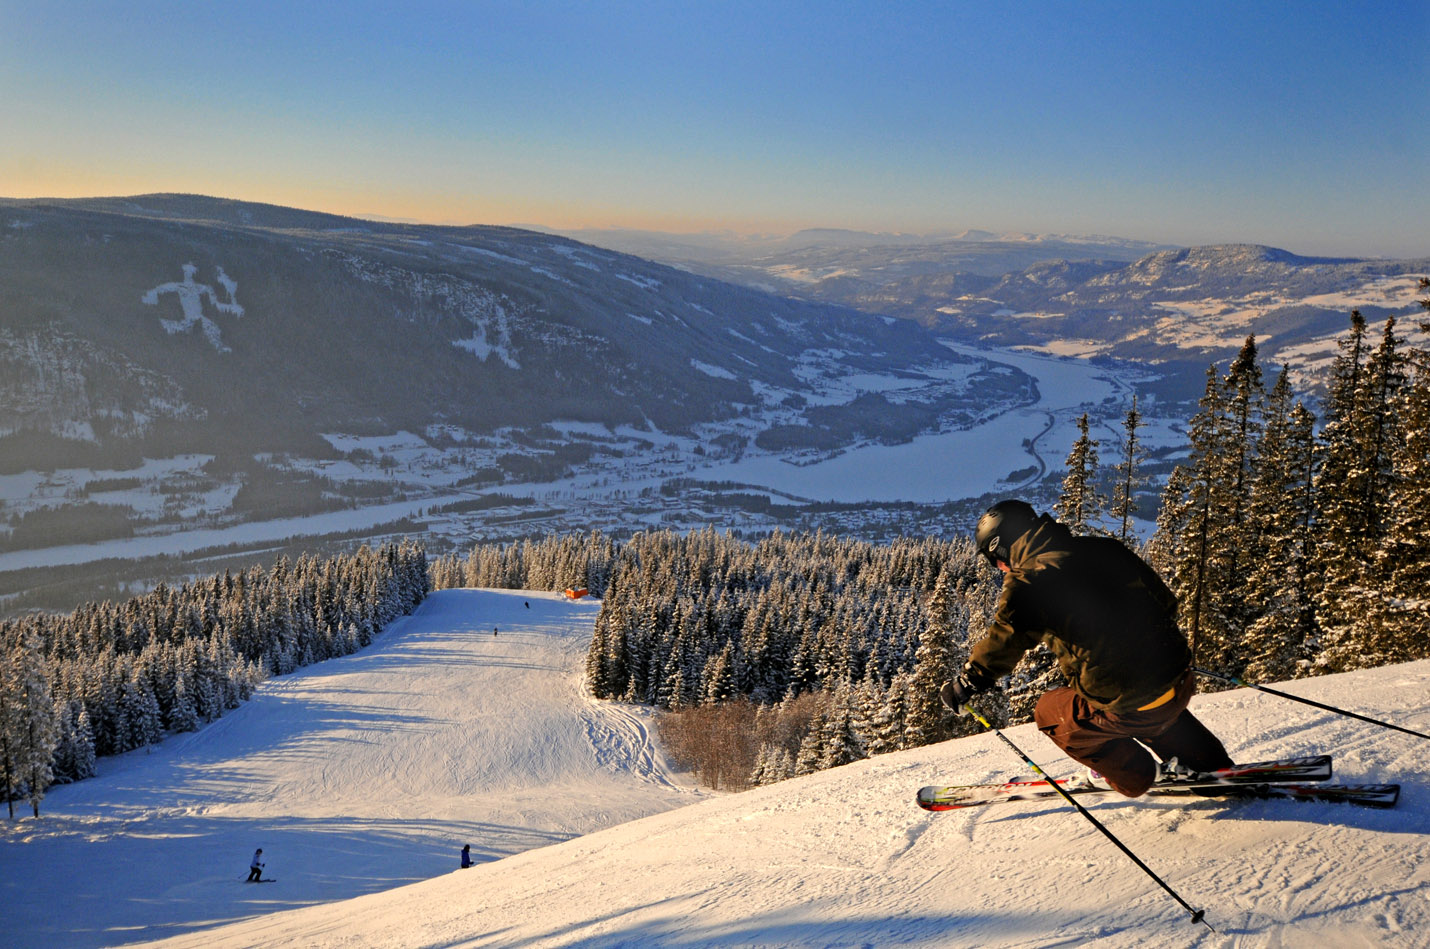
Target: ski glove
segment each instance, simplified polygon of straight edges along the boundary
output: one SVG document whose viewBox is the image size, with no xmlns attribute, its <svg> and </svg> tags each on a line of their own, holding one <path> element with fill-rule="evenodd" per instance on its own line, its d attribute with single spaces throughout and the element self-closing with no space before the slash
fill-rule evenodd
<svg viewBox="0 0 1430 949">
<path fill-rule="evenodd" d="M 940 698 L 943 705 L 950 710 L 959 711 L 970 698 L 980 690 L 974 687 L 965 673 L 945 683 L 940 690 Z"/>
<path fill-rule="evenodd" d="M 970 664 L 961 674 L 943 685 L 940 691 L 941 703 L 951 710 L 959 711 L 973 695 L 992 689 L 993 684 L 981 671 Z"/>
</svg>

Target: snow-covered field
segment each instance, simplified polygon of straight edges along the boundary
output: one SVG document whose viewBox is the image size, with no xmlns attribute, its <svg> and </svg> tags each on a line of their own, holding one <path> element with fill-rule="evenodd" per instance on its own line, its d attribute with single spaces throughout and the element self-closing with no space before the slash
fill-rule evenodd
<svg viewBox="0 0 1430 949">
<path fill-rule="evenodd" d="M 790 458 L 751 449 L 738 461 L 702 454 L 724 428 L 712 425 L 698 437 L 624 428 L 609 432 L 602 426 L 555 423 L 558 430 L 619 439 L 654 447 L 628 450 L 618 462 L 598 461 L 577 475 L 551 482 L 500 485 L 500 493 L 531 497 L 571 515 L 530 529 L 583 532 L 609 521 L 630 527 L 629 497 L 656 492 L 672 477 L 735 482 L 816 501 L 940 503 L 1002 490 L 1014 495 L 1033 478 L 1008 483 L 1010 473 L 1060 469 L 1077 435 L 1076 418 L 1086 410 L 1093 415 L 1093 437 L 1101 440 L 1104 464 L 1115 464 L 1122 420 L 1131 402 L 1130 368 L 1109 369 L 1086 362 L 1027 352 L 981 350 L 950 345 L 957 352 L 1015 366 L 1036 380 L 1039 402 L 1009 411 L 991 405 L 987 420 L 971 428 L 926 434 L 901 445 L 860 444 L 815 458 Z M 326 436 L 339 451 L 362 449 L 391 462 L 398 474 L 374 460 L 365 471 L 349 461 L 316 463 L 311 473 L 339 480 L 399 480 L 408 499 L 303 516 L 225 524 L 209 523 L 198 510 L 186 514 L 186 524 L 104 541 L 0 552 L 0 571 L 182 554 L 232 545 L 251 545 L 367 529 L 402 518 L 423 519 L 427 510 L 482 495 L 486 489 L 461 490 L 455 483 L 514 447 L 497 439 L 483 449 L 438 450 L 409 432 L 382 436 Z M 200 472 L 206 455 L 149 463 L 140 473 L 78 469 L 0 476 L 0 507 L 13 513 L 61 505 L 70 494 L 99 479 L 139 478 L 143 485 L 94 497 L 153 516 L 161 478 Z M 907 378 L 861 376 L 825 381 L 840 403 L 862 392 L 892 393 L 911 384 Z M 1183 436 L 1143 405 L 1145 427 L 1138 432 L 1144 448 L 1182 444 Z M 460 521 L 449 527 L 429 518 L 427 530 L 462 538 L 462 546 L 480 526 Z M 940 370 L 939 383 L 956 385 L 969 368 L 962 363 Z M 652 512 L 648 526 L 703 526 L 705 520 L 686 525 Z M 226 508 L 236 487 L 212 494 L 218 509 Z"/>
<path fill-rule="evenodd" d="M 1315 803 L 1097 799 L 1091 810 L 1217 928 L 1201 927 L 1077 814 L 1060 803 L 1023 803 L 975 811 L 926 814 L 911 802 L 920 785 L 1017 773 L 1021 762 L 991 735 L 881 757 L 741 794 L 693 792 L 665 767 L 641 714 L 581 697 L 580 670 L 597 605 L 540 594 L 462 590 L 439 592 L 364 652 L 269 682 L 253 702 L 198 733 L 102 765 L 100 778 L 51 791 L 41 820 L 6 825 L 0 849 L 0 896 L 7 946 L 165 945 L 203 947 L 885 947 L 1430 947 L 1430 742 L 1247 689 L 1197 698 L 1194 707 L 1242 761 L 1327 750 L 1342 781 L 1400 780 L 1405 793 L 1393 812 Z M 1430 732 L 1429 661 L 1288 684 L 1284 690 Z M 1030 725 L 1006 733 L 1055 774 L 1073 770 Z M 244 885 L 247 857 L 262 845 L 273 885 Z M 484 861 L 475 870 L 454 869 L 463 841 Z"/>
</svg>

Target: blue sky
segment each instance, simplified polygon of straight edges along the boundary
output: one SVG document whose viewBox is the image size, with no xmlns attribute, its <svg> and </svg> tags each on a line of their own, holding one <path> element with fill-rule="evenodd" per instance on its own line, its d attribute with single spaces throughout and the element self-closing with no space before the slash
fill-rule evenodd
<svg viewBox="0 0 1430 949">
<path fill-rule="evenodd" d="M 0 2 L 0 197 L 71 196 L 186 191 L 347 213 L 450 223 L 514 223 L 781 232 L 812 226 L 924 232 L 970 229 L 1111 234 L 1181 244 L 1251 241 L 1314 254 L 1430 256 L 1430 86 L 1423 58 L 1430 2 L 889 2 L 392 2 Z"/>
</svg>

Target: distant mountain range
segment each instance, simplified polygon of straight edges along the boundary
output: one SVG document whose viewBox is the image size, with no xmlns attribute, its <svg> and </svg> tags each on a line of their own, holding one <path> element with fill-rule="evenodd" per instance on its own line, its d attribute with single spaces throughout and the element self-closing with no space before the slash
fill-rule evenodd
<svg viewBox="0 0 1430 949">
<path fill-rule="evenodd" d="M 1253 333 L 1269 358 L 1283 358 L 1295 365 L 1317 366 L 1347 325 L 1350 309 L 1359 309 L 1372 321 L 1415 313 L 1415 278 L 1430 273 L 1430 257 L 1408 260 L 1306 258 L 1272 247 L 1241 245 L 1178 248 L 1113 238 L 971 232 L 954 235 L 915 236 L 827 230 L 801 232 L 785 238 L 743 238 L 730 235 L 664 235 L 651 232 L 591 230 L 567 233 L 596 245 L 620 248 L 696 272 L 807 299 L 831 302 L 915 321 L 955 340 L 993 346 L 1021 346 L 1086 356 L 1098 355 L 1205 369 L 1206 361 L 1223 359 Z"/>
<path fill-rule="evenodd" d="M 435 425 L 478 434 L 507 429 L 534 431 L 554 420 L 688 432 L 698 425 L 776 408 L 786 426 L 806 424 L 799 410 L 820 379 L 963 363 L 915 322 L 876 317 L 846 306 L 774 295 L 552 235 L 501 227 L 441 227 L 364 221 L 280 207 L 185 195 L 149 195 L 130 198 L 0 201 L 0 446 L 7 471 L 93 461 L 80 448 L 153 456 L 191 451 L 230 455 L 285 451 L 323 457 L 322 433 L 424 432 Z M 817 428 L 837 430 L 839 406 L 820 405 Z"/>
</svg>

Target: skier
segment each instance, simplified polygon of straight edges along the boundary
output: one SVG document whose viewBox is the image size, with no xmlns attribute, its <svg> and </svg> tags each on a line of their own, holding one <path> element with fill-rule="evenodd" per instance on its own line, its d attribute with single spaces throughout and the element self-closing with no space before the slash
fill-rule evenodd
<svg viewBox="0 0 1430 949">
<path fill-rule="evenodd" d="M 461 868 L 468 868 L 474 865 L 470 853 L 470 844 L 464 844 L 464 845 L 461 851 Z"/>
<path fill-rule="evenodd" d="M 265 865 L 261 861 L 262 849 L 258 848 L 255 853 L 250 864 L 250 872 L 246 882 L 260 882 L 262 871 Z"/>
<path fill-rule="evenodd" d="M 978 521 L 974 536 L 979 549 L 1005 575 L 995 615 L 984 638 L 973 646 L 963 672 L 941 688 L 941 699 L 948 708 L 959 709 L 973 695 L 993 688 L 997 679 L 1011 672 L 1024 653 L 1041 641 L 1051 649 L 1070 686 L 1049 690 L 1037 703 L 1034 716 L 1038 728 L 1072 758 L 1126 797 L 1144 794 L 1159 776 L 1159 767 L 1143 744 L 1163 760 L 1163 769 L 1208 771 L 1232 765 L 1222 743 L 1186 709 L 1196 686 L 1188 644 L 1176 624 L 1176 597 L 1149 566 L 1114 537 L 1074 537 L 1067 527 L 1018 499 L 994 504 Z"/>
</svg>

